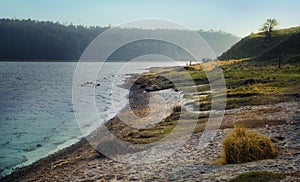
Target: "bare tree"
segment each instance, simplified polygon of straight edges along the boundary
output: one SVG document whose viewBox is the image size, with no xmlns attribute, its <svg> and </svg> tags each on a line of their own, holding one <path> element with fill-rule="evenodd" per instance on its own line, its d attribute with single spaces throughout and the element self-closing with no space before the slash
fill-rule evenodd
<svg viewBox="0 0 300 182">
<path fill-rule="evenodd" d="M 267 19 L 266 21 L 259 30 L 264 32 L 266 35 L 267 40 L 269 40 L 270 42 L 271 38 L 271 33 L 274 31 L 275 27 L 279 25 L 279 23 L 276 19 L 272 18 Z"/>
</svg>

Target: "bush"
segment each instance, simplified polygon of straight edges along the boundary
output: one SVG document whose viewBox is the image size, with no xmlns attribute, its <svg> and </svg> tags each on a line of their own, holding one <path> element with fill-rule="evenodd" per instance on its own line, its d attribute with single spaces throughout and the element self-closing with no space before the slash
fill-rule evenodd
<svg viewBox="0 0 300 182">
<path fill-rule="evenodd" d="M 224 141 L 223 146 L 223 163 L 228 164 L 236 164 L 254 161 L 258 160 L 269 159 L 276 157 L 276 150 L 271 140 L 261 134 L 254 131 L 250 131 L 243 126 L 236 126 L 233 132 L 227 135 Z"/>
</svg>

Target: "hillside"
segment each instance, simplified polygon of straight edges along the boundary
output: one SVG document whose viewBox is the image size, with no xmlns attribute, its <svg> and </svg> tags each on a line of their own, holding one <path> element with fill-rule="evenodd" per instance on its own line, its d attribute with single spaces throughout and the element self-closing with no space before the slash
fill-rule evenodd
<svg viewBox="0 0 300 182">
<path fill-rule="evenodd" d="M 34 21 L 29 19 L 27 20 L 20 20 L 0 19 L 0 60 L 14 59 L 47 60 L 75 60 L 79 58 L 84 50 L 94 38 L 109 28 L 96 26 L 87 27 L 79 25 L 63 25 L 59 23 Z M 172 55 L 178 60 L 185 59 L 190 60 L 190 57 L 185 54 L 177 47 L 173 45 L 162 43 L 162 41 L 152 41 L 142 41 L 123 47 L 110 58 L 112 60 L 128 60 L 140 55 L 155 53 L 169 56 Z M 228 49 L 239 40 L 239 38 L 231 34 L 220 31 L 208 31 L 198 30 L 197 33 L 203 37 L 211 47 L 217 56 Z M 133 34 L 137 31 L 143 31 L 147 33 L 163 34 L 170 33 L 179 33 L 181 30 L 154 30 L 132 29 L 121 29 L 120 34 L 115 37 L 116 40 L 127 33 Z M 108 42 L 108 44 L 114 44 L 114 42 Z"/>
<path fill-rule="evenodd" d="M 247 58 L 251 58 L 257 61 L 269 61 L 275 59 L 279 59 L 280 55 L 284 59 L 288 61 L 293 61 L 299 56 L 300 52 L 300 26 L 286 29 L 282 29 L 274 31 L 272 35 L 271 41 L 267 41 L 264 34 L 260 33 L 252 34 L 244 38 L 233 46 L 219 57 L 219 60 L 240 59 Z"/>
</svg>

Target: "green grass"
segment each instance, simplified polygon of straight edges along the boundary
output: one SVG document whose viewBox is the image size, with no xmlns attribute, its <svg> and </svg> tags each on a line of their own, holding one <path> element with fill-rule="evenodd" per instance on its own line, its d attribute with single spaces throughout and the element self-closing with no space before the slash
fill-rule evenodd
<svg viewBox="0 0 300 182">
<path fill-rule="evenodd" d="M 269 172 L 267 171 L 253 171 L 249 172 L 246 172 L 242 173 L 235 178 L 229 181 L 232 182 L 254 182 L 252 181 L 259 182 L 267 182 L 271 181 L 284 179 L 286 176 L 285 174 Z"/>
<path fill-rule="evenodd" d="M 210 85 L 199 85 L 201 86 L 189 87 L 180 87 L 178 88 L 179 90 L 184 92 L 185 93 L 190 93 L 199 92 L 203 92 L 209 90 L 210 90 Z"/>
<path fill-rule="evenodd" d="M 290 64 L 284 64 L 280 70 L 275 66 L 255 63 L 244 61 L 245 62 L 235 63 L 236 64 L 222 66 L 227 87 L 227 109 L 237 108 L 242 106 L 253 105 L 258 105 L 273 104 L 294 99 L 289 97 L 288 94 L 297 94 L 300 89 L 300 63 Z M 195 107 L 200 107 L 201 110 L 209 110 L 211 103 L 211 96 L 197 100 L 193 103 Z M 209 87 L 204 87 L 201 91 L 205 91 L 204 89 L 209 89 Z"/>
<path fill-rule="evenodd" d="M 123 140 L 128 141 L 132 143 L 151 143 L 157 141 L 161 139 L 171 132 L 175 127 L 179 120 L 181 111 L 180 107 L 175 107 L 172 114 L 166 118 L 161 122 L 154 126 L 146 129 L 138 129 L 140 130 L 130 132 L 123 136 L 122 137 Z"/>
<path fill-rule="evenodd" d="M 221 60 L 238 59 L 249 58 L 253 58 L 263 54 L 265 54 L 264 59 L 269 61 L 271 57 L 275 55 L 275 56 L 285 48 L 288 47 L 290 53 L 294 51 L 299 53 L 300 48 L 297 42 L 299 42 L 300 27 L 294 27 L 292 28 L 276 30 L 272 33 L 271 41 L 266 41 L 265 34 L 261 33 L 252 34 L 244 38 L 221 56 L 218 58 Z M 272 49 L 274 49 L 273 51 L 272 53 Z"/>
<path fill-rule="evenodd" d="M 133 130 L 122 136 L 121 135 L 121 139 L 132 143 L 136 143 L 141 144 L 150 143 L 161 140 L 161 139 L 165 137 L 176 128 L 176 132 L 183 132 L 190 127 L 194 126 L 194 133 L 198 133 L 204 131 L 206 122 L 207 122 L 209 114 L 196 114 L 188 112 L 187 111 L 183 109 L 181 111 L 180 107 L 175 107 L 172 114 L 166 118 L 161 122 L 152 127 L 144 129 L 134 130 Z M 181 125 L 177 125 L 180 118 L 180 120 Z M 196 123 L 194 122 L 197 121 Z"/>
</svg>

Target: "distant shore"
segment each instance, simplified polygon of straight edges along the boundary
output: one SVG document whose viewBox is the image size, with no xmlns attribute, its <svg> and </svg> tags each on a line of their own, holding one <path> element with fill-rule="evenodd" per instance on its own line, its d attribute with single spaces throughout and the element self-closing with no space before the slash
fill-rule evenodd
<svg viewBox="0 0 300 182">
<path fill-rule="evenodd" d="M 30 59 L 31 58 L 25 59 L 12 59 L 0 58 L 0 62 L 76 62 L 76 63 L 80 61 L 79 59 L 70 59 L 72 60 L 64 59 L 34 59 L 36 58 Z M 106 62 L 128 62 L 128 60 L 105 60 L 107 61 L 103 61 Z M 175 61 L 182 62 L 189 62 L 189 60 L 177 60 Z M 87 62 L 101 62 L 97 60 L 98 61 L 84 61 Z"/>
<path fill-rule="evenodd" d="M 74 60 L 58 59 L 39 59 L 35 58 L 31 59 L 30 58 L 26 59 L 14 59 L 4 58 L 0 58 L 0 62 L 78 62 L 78 60 Z"/>
</svg>

